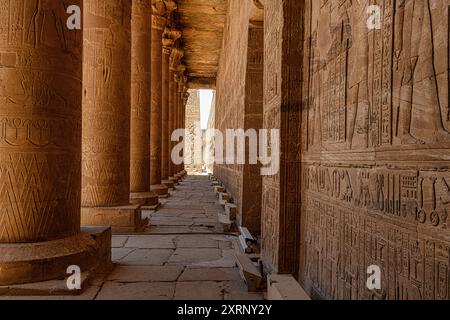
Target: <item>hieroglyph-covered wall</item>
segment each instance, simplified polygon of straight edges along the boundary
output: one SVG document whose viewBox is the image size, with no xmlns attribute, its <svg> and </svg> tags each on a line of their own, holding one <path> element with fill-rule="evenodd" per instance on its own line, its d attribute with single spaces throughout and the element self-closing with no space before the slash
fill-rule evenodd
<svg viewBox="0 0 450 320">
<path fill-rule="evenodd" d="M 202 133 L 200 125 L 200 90 L 189 90 L 189 96 L 186 107 L 186 128 L 189 134 L 187 138 L 187 151 L 185 155 L 186 167 L 187 172 L 197 172 L 202 170 L 202 153 L 203 151 L 201 145 L 196 145 L 196 142 L 202 141 Z M 200 150 L 195 150 L 200 148 Z"/>
<path fill-rule="evenodd" d="M 373 298 L 386 299 L 449 299 L 450 231 L 447 224 L 450 211 L 449 58 L 449 0 L 381 0 L 375 1 L 307 0 L 305 10 L 305 52 L 302 121 L 302 199 L 301 266 L 300 277 L 308 289 L 323 297 L 341 299 Z M 380 266 L 382 273 L 382 289 L 377 291 L 369 291 L 366 286 L 367 268 L 372 265 Z M 367 7 L 370 3 L 378 5 L 381 11 L 381 29 L 369 30 L 367 26 Z"/>
</svg>

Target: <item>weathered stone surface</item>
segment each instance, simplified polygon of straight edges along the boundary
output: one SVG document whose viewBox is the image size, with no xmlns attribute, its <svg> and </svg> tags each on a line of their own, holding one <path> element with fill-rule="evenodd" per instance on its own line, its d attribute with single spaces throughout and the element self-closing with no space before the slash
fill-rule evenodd
<svg viewBox="0 0 450 320">
<path fill-rule="evenodd" d="M 161 180 L 167 180 L 169 176 L 170 155 L 169 152 L 170 145 L 168 137 L 173 133 L 168 129 L 170 129 L 169 118 L 169 112 L 170 110 L 169 103 L 170 59 L 172 48 L 174 44 L 174 40 L 170 36 L 170 32 L 167 27 L 163 35 L 162 41 L 163 45 L 162 50 L 162 79 L 161 77 L 162 85 L 162 112 L 161 143 Z M 168 187 L 167 185 L 162 183 Z"/>
<path fill-rule="evenodd" d="M 62 28 L 61 33 L 56 33 L 55 26 L 65 26 L 65 10 L 56 4 L 24 0 L 4 3 L 1 10 L 0 45 L 0 148 L 0 202 L 1 206 L 0 219 L 0 243 L 30 242 L 50 240 L 73 236 L 80 232 L 79 224 L 81 138 L 82 43 L 80 31 L 72 31 Z M 33 14 L 41 15 L 40 24 L 34 23 Z M 80 0 L 73 3 L 80 6 Z"/>
<path fill-rule="evenodd" d="M 223 52 L 220 59 L 215 114 L 215 128 L 220 130 L 224 134 L 227 129 L 260 130 L 263 126 L 263 74 L 264 30 L 262 22 L 253 21 L 249 23 L 253 16 L 254 10 L 253 1 L 240 1 L 234 0 L 229 2 L 229 16 L 228 27 L 224 35 L 226 43 L 223 48 Z M 215 165 L 214 170 L 215 176 L 222 181 L 227 190 L 233 197 L 237 206 L 237 217 L 238 223 L 249 228 L 255 234 L 261 234 L 261 210 L 262 178 L 260 172 L 260 165 L 245 164 L 245 165 L 230 164 L 228 165 Z M 247 144 L 246 153 L 250 150 Z M 241 90 L 235 90 L 238 86 Z"/>
<path fill-rule="evenodd" d="M 155 188 L 161 186 L 162 174 L 161 168 L 162 162 L 162 112 L 163 114 L 162 104 L 163 100 L 162 77 L 163 68 L 162 63 L 163 55 L 162 40 L 163 32 L 167 24 L 167 17 L 166 19 L 167 10 L 163 1 L 156 1 L 153 6 L 152 19 L 151 72 L 151 87 L 152 91 L 151 100 L 151 118 L 150 151 L 150 160 L 151 164 L 150 171 L 150 185 Z M 152 190 L 159 195 L 160 188 L 157 190 Z M 167 195 L 167 189 L 165 193 Z"/>
<path fill-rule="evenodd" d="M 97 300 L 168 300 L 173 299 L 175 287 L 175 283 L 165 282 L 151 282 L 129 283 L 110 282 L 106 282 L 97 297 Z"/>
<path fill-rule="evenodd" d="M 204 235 L 181 235 L 175 238 L 177 248 L 218 248 L 218 241 L 213 238 L 212 236 Z"/>
<path fill-rule="evenodd" d="M 203 153 L 201 149 L 197 151 L 200 142 L 202 137 L 198 135 L 200 131 L 201 134 L 200 121 L 200 92 L 197 90 L 189 90 L 189 98 L 186 107 L 186 115 L 185 119 L 186 123 L 185 129 L 187 130 L 188 136 L 185 143 L 186 149 L 185 157 L 186 169 L 189 172 L 195 173 L 196 172 L 200 172 L 202 168 L 202 157 Z"/>
<path fill-rule="evenodd" d="M 148 222 L 147 220 L 142 218 L 142 211 L 138 205 L 128 205 L 130 206 L 114 207 L 81 207 L 81 224 L 84 226 L 111 226 L 114 232 L 135 232 L 142 231 L 146 226 Z"/>
<path fill-rule="evenodd" d="M 177 248 L 169 260 L 169 264 L 181 264 L 190 265 L 196 263 L 208 261 L 215 261 L 221 259 L 221 253 L 219 249 L 215 248 Z"/>
<path fill-rule="evenodd" d="M 151 105 L 151 75 L 151 34 L 152 36 L 151 0 L 140 0 L 132 2 L 131 37 L 132 37 L 131 46 L 131 132 L 130 141 L 131 145 L 130 162 L 130 203 L 148 206 L 157 206 L 159 202 L 158 196 L 154 193 L 150 191 L 150 141 L 151 125 L 150 121 Z"/>
<path fill-rule="evenodd" d="M 151 101 L 151 30 L 152 26 L 151 15 L 151 0 L 132 1 L 131 38 L 131 144 L 130 175 L 131 179 L 130 184 L 131 193 L 146 193 L 150 191 L 150 132 L 151 125 L 150 121 Z"/>
<path fill-rule="evenodd" d="M 447 224 L 450 172 L 447 154 L 450 141 L 448 108 L 448 30 L 432 27 L 436 24 L 448 25 L 447 1 L 379 1 L 383 27 L 379 30 L 368 30 L 364 16 L 370 1 L 353 2 L 341 7 L 335 7 L 329 2 L 321 6 L 314 1 L 306 1 L 305 13 L 304 72 L 303 92 L 302 173 L 302 264 L 300 272 L 306 286 L 319 296 L 335 299 L 450 299 L 448 279 L 450 245 Z M 366 288 L 366 273 L 369 265 L 380 266 L 382 274 L 382 290 L 374 292 Z M 344 270 L 339 277 L 329 275 L 337 275 L 337 270 Z"/>
<path fill-rule="evenodd" d="M 0 206 L 0 285 L 15 285 L 64 278 L 69 265 L 78 265 L 93 272 L 98 267 L 97 262 L 101 262 L 106 270 L 110 264 L 111 258 L 106 247 L 110 247 L 111 234 L 109 229 L 104 229 L 105 236 L 100 235 L 101 231 L 95 230 L 93 235 L 80 231 L 81 167 L 82 78 L 82 31 L 70 31 L 65 28 L 67 16 L 64 8 L 53 2 L 28 1 L 3 2 L 0 14 L 0 149 Z M 76 0 L 72 4 L 81 6 L 81 2 Z"/>
<path fill-rule="evenodd" d="M 175 282 L 183 271 L 184 267 L 180 266 L 117 266 L 109 276 L 107 281 L 114 281 L 122 283 L 150 282 Z"/>
<path fill-rule="evenodd" d="M 206 300 L 223 300 L 223 288 L 221 282 L 209 281 L 191 281 L 187 282 L 176 282 L 175 294 L 174 299 L 177 300 Z"/>
<path fill-rule="evenodd" d="M 179 281 L 238 281 L 241 279 L 238 270 L 235 268 L 212 268 L 208 269 L 202 268 L 196 268 L 188 267 L 183 273 L 179 279 Z"/>
<path fill-rule="evenodd" d="M 112 247 L 115 248 L 120 248 L 124 247 L 124 246 L 128 239 L 128 236 L 122 236 L 114 235 L 112 238 Z"/>
<path fill-rule="evenodd" d="M 162 235 L 142 235 L 138 236 L 130 236 L 124 246 L 124 247 L 129 248 L 154 249 L 175 249 L 175 241 L 176 237 L 169 235 L 170 236 Z"/>
<path fill-rule="evenodd" d="M 91 207 L 120 206 L 129 204 L 130 188 L 130 122 L 131 112 L 130 103 L 131 29 L 131 1 L 125 0 L 86 0 L 84 4 L 84 23 L 83 34 L 84 38 L 83 65 L 83 129 L 82 206 Z M 114 12 L 122 12 L 119 16 Z M 110 9 L 105 11 L 105 6 Z"/>
<path fill-rule="evenodd" d="M 221 46 L 222 46 L 223 32 L 227 15 L 227 0 L 179 0 L 177 17 L 178 23 L 183 30 L 183 40 L 185 44 L 186 51 L 187 75 L 190 77 L 192 86 L 199 86 L 203 88 L 214 87 L 218 68 L 218 64 Z"/>
<path fill-rule="evenodd" d="M 122 258 L 117 261 L 120 265 L 140 265 L 142 266 L 147 265 L 161 266 L 165 264 L 169 259 L 172 255 L 174 251 L 169 249 L 136 249 L 129 254 Z"/>
<path fill-rule="evenodd" d="M 299 264 L 300 224 L 301 174 L 300 170 L 301 112 L 302 93 L 301 88 L 303 74 L 302 65 L 299 61 L 303 55 L 302 46 L 298 44 L 303 42 L 303 24 L 304 2 L 290 0 L 282 2 L 270 0 L 265 2 L 265 41 L 264 96 L 264 109 L 263 122 L 264 128 L 274 128 L 279 130 L 281 140 L 280 151 L 280 169 L 278 174 L 263 177 L 262 198 L 262 257 L 267 269 L 277 272 L 297 274 Z"/>
<path fill-rule="evenodd" d="M 114 248 L 113 246 L 112 251 L 112 258 L 113 262 L 116 262 L 122 259 L 128 255 L 132 252 L 136 250 L 135 248 L 125 248 L 119 247 L 121 248 Z"/>
</svg>

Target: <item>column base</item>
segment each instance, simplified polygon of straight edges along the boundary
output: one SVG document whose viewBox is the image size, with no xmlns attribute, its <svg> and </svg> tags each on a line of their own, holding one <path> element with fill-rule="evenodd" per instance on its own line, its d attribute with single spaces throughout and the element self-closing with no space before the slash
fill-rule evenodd
<svg viewBox="0 0 450 320">
<path fill-rule="evenodd" d="M 139 205 L 147 207 L 157 207 L 159 204 L 159 199 L 158 195 L 153 192 L 137 192 L 135 193 L 130 193 L 130 203 L 134 205 Z"/>
<path fill-rule="evenodd" d="M 161 198 L 165 198 L 169 197 L 169 191 L 167 186 L 163 185 L 155 185 L 151 186 L 151 191 L 158 195 Z"/>
<path fill-rule="evenodd" d="M 53 241 L 34 243 L 0 244 L 0 295 L 34 295 L 79 294 L 83 289 L 70 291 L 66 286 L 67 270 L 69 266 L 79 266 L 83 274 L 82 278 L 85 284 L 98 273 L 105 274 L 112 270 L 111 253 L 111 228 L 82 228 L 80 235 Z"/>
<path fill-rule="evenodd" d="M 168 188 L 174 190 L 175 188 L 175 183 L 171 180 L 162 180 L 162 185 L 164 185 Z"/>
<path fill-rule="evenodd" d="M 178 185 L 179 183 L 179 178 L 175 176 L 171 176 L 173 177 L 169 177 L 169 180 L 173 182 L 174 182 L 175 185 Z"/>
<path fill-rule="evenodd" d="M 81 207 L 81 226 L 111 226 L 113 233 L 117 233 L 140 232 L 144 231 L 148 222 L 147 218 L 143 219 L 140 205 L 127 205 L 129 206 L 111 207 Z"/>
</svg>

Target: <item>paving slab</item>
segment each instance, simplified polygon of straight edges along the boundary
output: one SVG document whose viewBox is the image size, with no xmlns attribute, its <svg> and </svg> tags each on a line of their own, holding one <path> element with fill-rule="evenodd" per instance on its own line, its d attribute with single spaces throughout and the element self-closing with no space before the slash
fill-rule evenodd
<svg viewBox="0 0 450 320">
<path fill-rule="evenodd" d="M 171 282 L 151 282 L 129 283 L 112 282 L 108 281 L 104 285 L 102 289 L 99 293 L 96 299 L 99 300 L 169 300 L 173 299 L 175 290 L 175 283 Z"/>
<path fill-rule="evenodd" d="M 127 282 L 175 282 L 183 272 L 184 267 L 180 266 L 126 266 L 120 265 L 115 267 L 112 273 L 108 277 L 108 281 Z"/>
<path fill-rule="evenodd" d="M 118 263 L 121 265 L 159 265 L 161 266 L 165 264 L 173 254 L 174 250 L 168 249 L 133 249 L 135 250 L 125 257 L 119 260 Z"/>
</svg>

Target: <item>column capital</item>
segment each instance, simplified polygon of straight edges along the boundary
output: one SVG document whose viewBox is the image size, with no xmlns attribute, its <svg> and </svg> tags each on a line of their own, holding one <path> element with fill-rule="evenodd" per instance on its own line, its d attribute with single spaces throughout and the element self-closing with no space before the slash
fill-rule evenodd
<svg viewBox="0 0 450 320">
<path fill-rule="evenodd" d="M 180 73 L 178 76 L 178 92 L 180 93 L 184 93 L 186 89 L 186 83 L 187 85 L 188 78 L 184 73 Z"/>
<path fill-rule="evenodd" d="M 264 20 L 264 1 L 260 0 L 251 0 L 252 4 L 250 8 L 250 22 L 260 24 L 262 27 Z"/>
<path fill-rule="evenodd" d="M 182 32 L 179 30 L 172 28 L 171 29 L 167 28 L 166 29 L 166 34 L 167 34 L 169 38 L 171 38 L 174 42 L 175 44 L 182 36 Z"/>
<path fill-rule="evenodd" d="M 180 70 L 179 66 L 181 65 L 181 61 L 184 56 L 184 50 L 183 50 L 179 48 L 173 48 L 171 53 L 170 60 L 170 70 L 175 72 L 179 72 Z"/>
<path fill-rule="evenodd" d="M 158 15 L 167 18 L 169 17 L 171 13 L 175 11 L 178 7 L 176 2 L 172 0 L 152 0 L 152 11 L 153 15 Z"/>
<path fill-rule="evenodd" d="M 164 17 L 160 15 L 157 14 L 153 14 L 152 17 L 152 29 L 155 29 L 163 31 L 165 28 L 168 22 L 168 20 Z"/>
<path fill-rule="evenodd" d="M 257 8 L 262 10 L 263 8 L 264 10 L 264 1 L 262 0 L 252 0 L 253 3 Z"/>
<path fill-rule="evenodd" d="M 184 72 L 186 71 L 187 67 L 183 64 L 179 64 L 174 72 L 175 77 L 175 81 L 179 83 L 181 82 L 183 77 L 185 77 Z"/>
<path fill-rule="evenodd" d="M 163 54 L 167 55 L 171 55 L 171 53 L 173 49 L 174 41 L 172 39 L 165 37 L 162 38 Z"/>
</svg>

